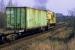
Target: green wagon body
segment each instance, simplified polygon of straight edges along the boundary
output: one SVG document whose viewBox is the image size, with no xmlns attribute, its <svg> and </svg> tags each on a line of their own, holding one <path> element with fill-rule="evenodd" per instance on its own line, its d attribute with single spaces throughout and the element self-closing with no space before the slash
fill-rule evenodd
<svg viewBox="0 0 75 50">
<path fill-rule="evenodd" d="M 0 28 L 0 34 L 1 32 L 0 37 L 2 36 L 2 41 L 4 37 L 5 38 L 10 40 L 14 40 L 18 37 L 22 36 L 23 35 L 27 35 L 26 31 L 27 32 L 30 32 L 35 31 L 33 32 L 40 31 L 45 31 L 51 29 L 49 28 L 53 28 L 53 24 L 55 27 L 56 22 L 56 18 L 54 13 L 50 11 L 49 12 L 46 10 L 40 10 L 32 8 L 26 7 L 6 7 L 6 16 L 4 17 L 0 17 L 2 18 L 0 22 L 1 23 L 3 23 L 1 27 L 2 27 L 4 28 Z"/>
<path fill-rule="evenodd" d="M 7 20 L 7 26 L 5 27 L 12 29 L 27 29 L 36 28 L 44 26 L 47 26 L 47 18 L 46 14 L 47 16 L 47 11 L 34 9 L 33 8 L 19 7 L 8 7 L 6 8 Z"/>
<path fill-rule="evenodd" d="M 40 27 L 42 26 L 46 26 L 47 25 L 46 12 L 46 11 L 37 10 L 29 8 L 27 8 L 27 29 Z"/>
</svg>

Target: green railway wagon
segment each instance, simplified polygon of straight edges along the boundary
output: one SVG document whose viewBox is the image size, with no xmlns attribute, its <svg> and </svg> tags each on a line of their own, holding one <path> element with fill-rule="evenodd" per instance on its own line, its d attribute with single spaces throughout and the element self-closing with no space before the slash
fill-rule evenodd
<svg viewBox="0 0 75 50">
<path fill-rule="evenodd" d="M 28 32 L 34 31 L 34 32 L 38 30 L 40 30 L 44 31 L 50 29 L 50 26 L 52 28 L 51 24 L 52 25 L 56 24 L 56 18 L 54 13 L 49 11 L 49 12 L 46 10 L 41 10 L 27 7 L 6 7 L 6 15 L 4 19 L 5 23 L 4 28 L 0 28 L 0 36 L 3 41 L 4 36 L 6 39 L 13 40 L 15 40 L 17 36 L 18 37 L 26 34 L 27 35 L 26 31 L 27 32 L 30 31 Z M 30 32 L 30 34 L 31 34 L 31 33 Z M 1 36 L 1 34 L 2 34 L 2 35 Z"/>
<path fill-rule="evenodd" d="M 12 29 L 29 29 L 36 28 L 44 26 L 47 26 L 47 18 L 46 14 L 47 16 L 47 11 L 34 9 L 33 8 L 23 7 L 8 7 L 6 8 L 7 20 L 7 26 L 5 27 Z"/>
</svg>

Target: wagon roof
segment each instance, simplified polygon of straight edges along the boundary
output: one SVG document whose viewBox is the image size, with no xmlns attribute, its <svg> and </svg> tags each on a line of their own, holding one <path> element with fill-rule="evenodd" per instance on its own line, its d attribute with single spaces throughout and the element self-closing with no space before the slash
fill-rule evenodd
<svg viewBox="0 0 75 50">
<path fill-rule="evenodd" d="M 46 11 L 50 11 L 53 12 L 51 10 L 43 9 L 36 8 L 30 7 L 5 7 L 8 8 L 28 8 L 40 10 Z"/>
</svg>

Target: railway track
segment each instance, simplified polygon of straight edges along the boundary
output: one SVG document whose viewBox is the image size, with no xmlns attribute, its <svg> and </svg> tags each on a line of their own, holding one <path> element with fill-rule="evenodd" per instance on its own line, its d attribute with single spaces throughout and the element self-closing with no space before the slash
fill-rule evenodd
<svg viewBox="0 0 75 50">
<path fill-rule="evenodd" d="M 59 29 L 65 29 L 63 28 L 64 26 L 59 27 L 58 25 L 55 29 L 50 31 L 50 30 L 40 33 L 29 36 L 22 38 L 12 42 L 3 44 L 4 45 L 0 45 L 0 49 L 4 48 L 2 49 L 7 48 L 5 49 L 10 48 L 17 45 L 19 44 L 20 45 L 19 43 L 22 43 L 22 45 L 24 40 L 25 45 L 33 43 L 31 42 L 34 41 L 44 39 L 50 36 L 52 36 L 56 34 L 56 33 L 53 32 L 58 30 L 57 29 L 61 30 Z M 57 28 L 57 27 L 58 27 L 59 28 Z M 12 47 L 10 47 L 10 46 L 11 46 Z"/>
<path fill-rule="evenodd" d="M 52 32 L 52 30 L 48 30 L 48 31 L 42 32 L 30 36 L 24 37 L 24 39 L 29 39 L 30 37 L 34 37 L 34 36 L 36 37 L 38 35 L 38 36 L 41 35 L 43 33 L 43 34 L 47 32 L 49 32 L 49 31 Z M 2 44 L 1 46 L 6 46 L 7 44 L 11 44 L 12 42 L 9 42 L 9 43 Z M 20 40 L 20 39 L 18 39 L 19 40 L 13 41 L 13 42 L 16 42 L 17 41 Z M 22 40 L 23 38 L 21 38 Z M 56 28 L 57 29 L 57 28 Z M 53 30 L 54 31 L 54 30 Z"/>
<path fill-rule="evenodd" d="M 28 42 L 31 43 L 29 41 L 35 40 L 39 39 L 40 40 L 39 38 L 43 38 L 41 37 L 45 38 L 49 36 L 50 35 L 48 31 L 44 32 L 42 33 L 44 34 L 40 33 L 33 35 L 22 38 L 12 42 L 1 45 L 0 44 L 0 48 L 6 47 L 7 46 L 11 46 L 24 40 L 25 40 L 25 43 L 28 44 Z M 51 30 L 50 34 L 52 32 Z M 46 34 L 47 34 L 47 35 L 46 36 Z M 39 37 L 39 35 L 40 35 L 40 36 Z"/>
</svg>

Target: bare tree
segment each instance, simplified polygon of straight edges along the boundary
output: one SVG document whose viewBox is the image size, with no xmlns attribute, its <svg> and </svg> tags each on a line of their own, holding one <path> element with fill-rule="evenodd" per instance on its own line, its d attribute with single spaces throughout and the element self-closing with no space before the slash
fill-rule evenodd
<svg viewBox="0 0 75 50">
<path fill-rule="evenodd" d="M 1 0 L 0 3 L 0 12 L 4 13 L 5 11 L 5 7 L 4 0 Z"/>
<path fill-rule="evenodd" d="M 71 9 L 73 10 L 69 10 L 68 12 L 70 16 L 70 23 L 72 27 L 74 32 L 75 32 L 75 9 Z"/>
<path fill-rule="evenodd" d="M 8 5 L 7 3 L 7 7 L 16 7 L 17 5 L 17 4 L 16 0 L 14 4 L 13 1 L 14 0 L 9 0 Z"/>
<path fill-rule="evenodd" d="M 75 9 L 71 10 L 68 11 L 69 15 L 73 17 L 74 15 L 75 17 Z"/>
</svg>

